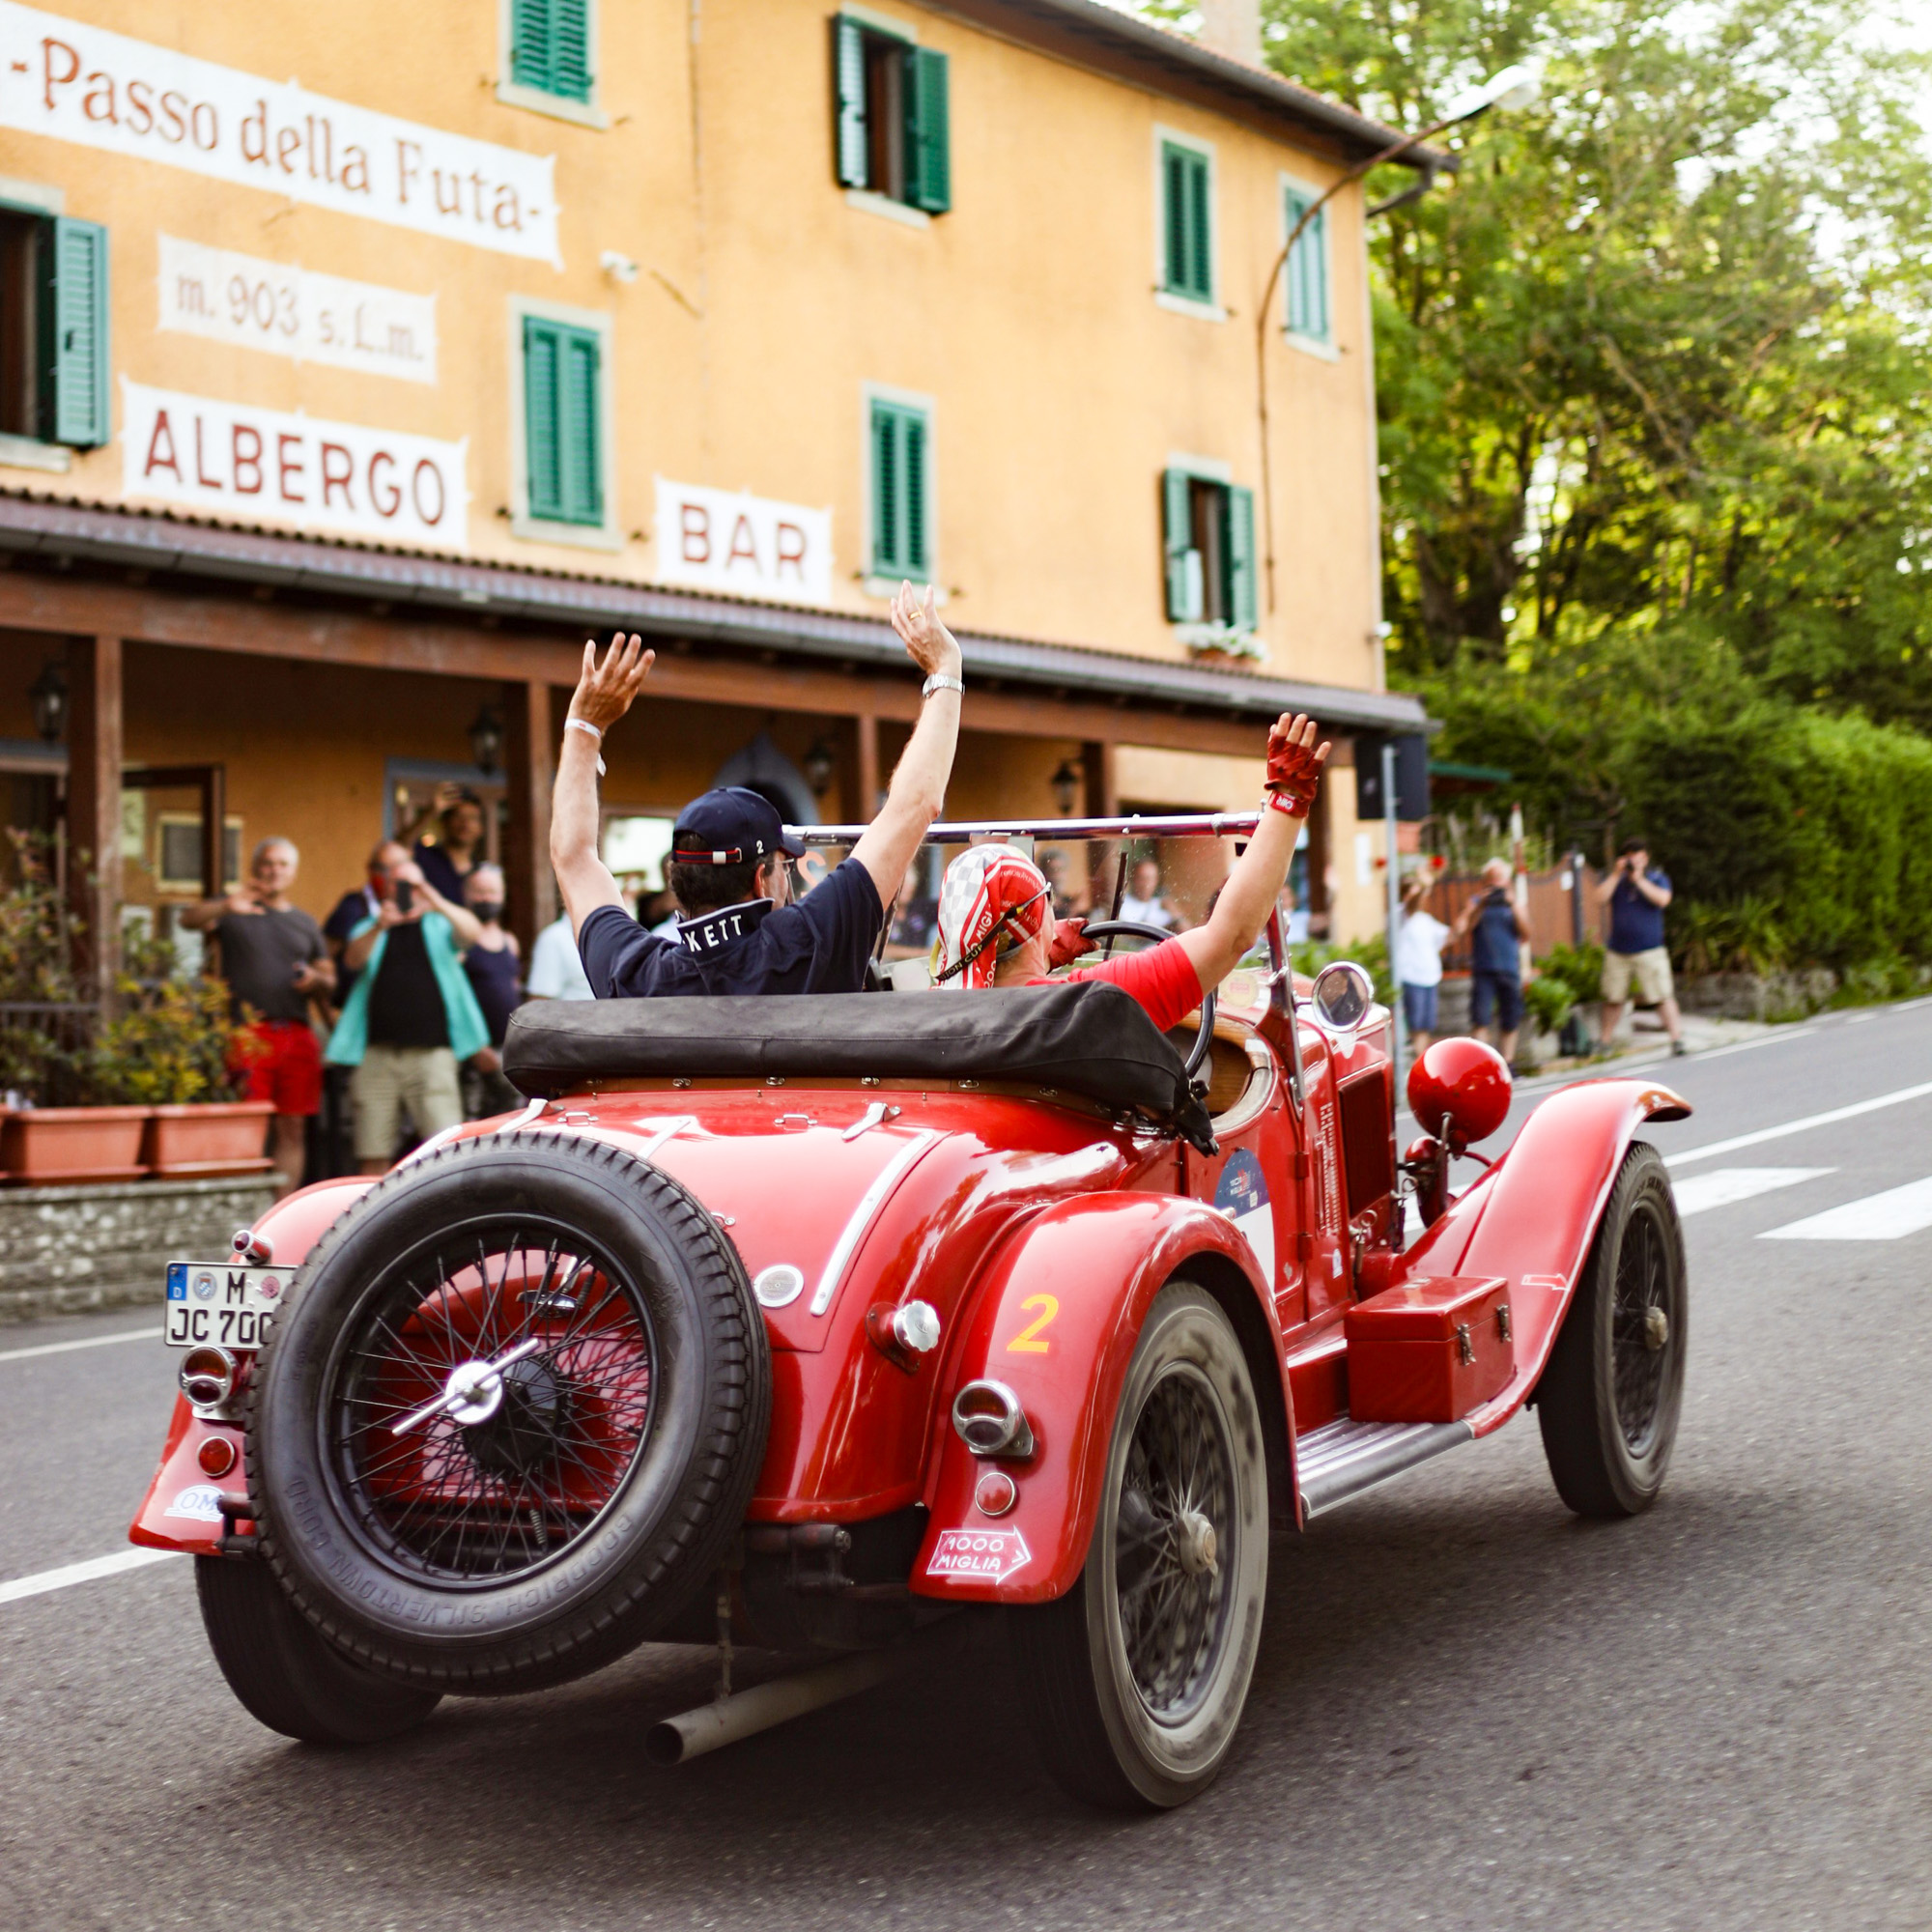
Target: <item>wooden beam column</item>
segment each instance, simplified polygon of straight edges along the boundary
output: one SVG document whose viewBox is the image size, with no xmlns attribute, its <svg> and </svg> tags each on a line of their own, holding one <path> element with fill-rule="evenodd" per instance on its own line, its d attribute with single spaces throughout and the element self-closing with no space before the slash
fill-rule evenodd
<svg viewBox="0 0 1932 1932">
<path fill-rule="evenodd" d="M 847 800 L 847 823 L 867 824 L 877 813 L 881 784 L 878 718 L 875 713 L 864 712 L 856 717 L 856 752 L 855 797 Z"/>
<path fill-rule="evenodd" d="M 1083 778 L 1082 812 L 1090 818 L 1106 818 L 1120 815 L 1117 748 L 1111 741 L 1085 741 L 1081 747 L 1081 767 Z M 1092 917 L 1104 918 L 1111 903 L 1118 863 L 1119 842 L 1113 839 L 1095 839 L 1085 845 Z"/>
<path fill-rule="evenodd" d="M 121 771 L 123 760 L 123 643 L 118 634 L 71 639 L 68 650 L 69 714 L 68 720 L 67 869 L 70 901 L 78 926 L 78 963 L 84 983 L 104 1000 L 109 995 L 120 955 L 121 855 Z"/>
<path fill-rule="evenodd" d="M 555 886 L 549 854 L 552 796 L 554 780 L 554 737 L 551 685 L 543 681 L 505 684 L 502 694 L 509 816 L 504 859 L 509 923 L 527 963 L 536 934 L 556 917 Z"/>
</svg>

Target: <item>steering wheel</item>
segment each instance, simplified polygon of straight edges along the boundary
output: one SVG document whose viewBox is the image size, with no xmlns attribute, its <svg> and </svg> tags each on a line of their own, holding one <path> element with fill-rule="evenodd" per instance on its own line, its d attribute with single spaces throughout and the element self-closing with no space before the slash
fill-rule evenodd
<svg viewBox="0 0 1932 1932">
<path fill-rule="evenodd" d="M 1197 1035 L 1185 1061 L 1185 1073 L 1191 1084 L 1208 1058 L 1211 1045 L 1216 1008 L 1216 993 L 1210 988 L 1204 989 Z M 1115 920 L 1088 923 L 1083 926 L 1082 939 L 1090 941 L 1122 936 L 1143 938 L 1157 944 L 1174 936 L 1170 933 L 1150 923 L 1134 921 Z"/>
</svg>

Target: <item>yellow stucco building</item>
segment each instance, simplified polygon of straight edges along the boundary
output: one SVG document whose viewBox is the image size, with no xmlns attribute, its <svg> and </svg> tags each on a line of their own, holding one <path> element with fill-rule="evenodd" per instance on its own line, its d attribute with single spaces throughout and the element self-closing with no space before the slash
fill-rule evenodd
<svg viewBox="0 0 1932 1932">
<path fill-rule="evenodd" d="M 89 910 L 186 895 L 222 821 L 234 844 L 283 832 L 303 847 L 302 901 L 325 911 L 383 827 L 437 778 L 463 777 L 502 803 L 497 825 L 525 931 L 550 911 L 543 825 L 555 725 L 585 633 L 643 629 L 662 653 L 646 700 L 610 747 L 609 810 L 647 823 L 728 764 L 826 819 L 867 815 L 917 700 L 883 612 L 901 576 L 934 583 L 967 650 L 966 733 L 949 810 L 973 814 L 1249 804 L 1265 720 L 1284 707 L 1313 709 L 1339 736 L 1420 726 L 1417 704 L 1383 688 L 1378 631 L 1373 356 L 1360 189 L 1342 191 L 1298 244 L 1266 318 L 1273 502 L 1262 491 L 1255 324 L 1269 270 L 1299 210 L 1391 135 L 1348 110 L 1094 0 L 440 0 L 299 9 L 0 2 L 0 754 L 18 825 L 64 819 L 73 848 L 123 853 Z M 1317 820 L 1304 896 L 1344 934 L 1376 924 L 1379 827 L 1358 832 L 1345 782 Z"/>
</svg>

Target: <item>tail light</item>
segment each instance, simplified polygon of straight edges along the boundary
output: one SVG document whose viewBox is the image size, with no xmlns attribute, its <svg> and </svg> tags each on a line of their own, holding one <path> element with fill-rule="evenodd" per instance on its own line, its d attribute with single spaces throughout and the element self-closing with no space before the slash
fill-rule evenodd
<svg viewBox="0 0 1932 1932">
<path fill-rule="evenodd" d="M 1035 1438 L 1019 1399 L 1008 1385 L 990 1378 L 969 1382 L 958 1391 L 952 1406 L 952 1422 L 956 1433 L 975 1457 L 1024 1460 L 1035 1454 Z"/>
<path fill-rule="evenodd" d="M 237 1364 L 234 1356 L 223 1348 L 204 1346 L 190 1350 L 182 1360 L 178 1378 L 182 1391 L 192 1406 L 199 1409 L 217 1408 L 226 1403 L 234 1388 Z"/>
</svg>

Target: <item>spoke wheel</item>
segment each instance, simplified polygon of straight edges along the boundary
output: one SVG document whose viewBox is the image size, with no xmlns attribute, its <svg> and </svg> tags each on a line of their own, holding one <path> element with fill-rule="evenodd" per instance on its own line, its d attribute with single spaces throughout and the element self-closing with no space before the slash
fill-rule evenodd
<svg viewBox="0 0 1932 1932">
<path fill-rule="evenodd" d="M 1109 1809 L 1144 1809 L 1177 1805 L 1194 1797 L 1220 1772 L 1239 1724 L 1258 1645 L 1267 1578 L 1266 1485 L 1259 1409 L 1240 1342 L 1217 1302 L 1189 1284 L 1164 1289 L 1150 1309 L 1117 1410 L 1100 1503 L 1084 1571 L 1072 1590 L 1055 1603 L 1009 1611 L 1009 1629 L 1036 1739 L 1050 1774 L 1073 1796 Z"/>
<path fill-rule="evenodd" d="M 1580 1516 L 1625 1518 L 1648 1507 L 1662 1488 L 1682 1406 L 1689 1289 L 1681 1231 L 1666 1172 L 1654 1148 L 1634 1142 L 1625 1155 L 1586 1263 L 1536 1393 L 1538 1416 L 1552 1478 L 1564 1502 Z"/>
<path fill-rule="evenodd" d="M 649 1310 L 639 1286 L 613 1257 L 560 1223 L 527 1216 L 469 1225 L 415 1250 L 374 1281 L 334 1356 L 324 1401 L 333 1480 L 365 1548 L 401 1572 L 455 1587 L 494 1581 L 555 1564 L 593 1527 L 636 1466 L 648 1436 L 656 1347 Z"/>
</svg>

